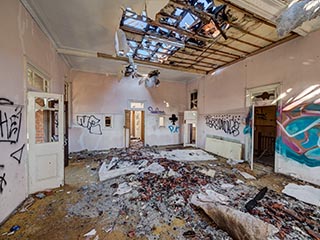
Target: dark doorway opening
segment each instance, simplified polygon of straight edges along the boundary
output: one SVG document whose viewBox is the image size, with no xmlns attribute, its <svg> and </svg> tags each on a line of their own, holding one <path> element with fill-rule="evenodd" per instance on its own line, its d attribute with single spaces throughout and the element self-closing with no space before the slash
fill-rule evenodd
<svg viewBox="0 0 320 240">
<path fill-rule="evenodd" d="M 259 107 L 255 107 L 255 113 L 254 120 L 255 118 L 254 131 L 254 161 L 262 164 L 274 167 L 275 155 L 275 143 L 277 130 L 276 119 L 276 112 L 277 106 L 261 106 Z"/>
</svg>

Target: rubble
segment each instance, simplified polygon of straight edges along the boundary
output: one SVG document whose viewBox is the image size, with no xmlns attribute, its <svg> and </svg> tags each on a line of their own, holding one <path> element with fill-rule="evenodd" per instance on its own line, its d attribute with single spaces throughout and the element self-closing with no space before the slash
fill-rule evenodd
<svg viewBox="0 0 320 240">
<path fill-rule="evenodd" d="M 257 218 L 247 213 L 244 213 L 240 211 L 220 204 L 216 202 L 203 202 L 199 195 L 194 195 L 191 200 L 191 203 L 203 209 L 214 221 L 220 228 L 228 232 L 233 239 L 238 240 L 246 239 L 251 240 L 266 240 L 270 237 L 272 237 L 279 231 L 276 227 Z"/>
<path fill-rule="evenodd" d="M 257 227 L 247 231 L 253 234 L 258 229 L 263 231 L 255 236 L 264 233 L 266 237 L 269 233 L 277 231 L 274 239 L 315 239 L 319 231 L 320 212 L 317 207 L 301 202 L 291 197 L 268 190 L 263 198 L 257 199 L 255 207 L 247 214 L 245 206 L 249 199 L 255 198 L 256 193 L 260 190 L 236 178 L 239 170 L 227 172 L 219 163 L 214 165 L 207 163 L 196 163 L 190 159 L 186 162 L 174 161 L 166 158 L 159 154 L 157 149 L 152 146 L 139 149 L 130 148 L 120 149 L 112 149 L 107 152 L 99 153 L 99 158 L 92 156 L 93 161 L 99 162 L 106 176 L 114 171 L 136 168 L 132 173 L 109 177 L 103 181 L 92 183 L 81 187 L 77 190 L 81 198 L 76 203 L 68 205 L 68 217 L 99 218 L 99 222 L 103 222 L 105 228 L 104 232 L 109 233 L 126 225 L 126 233 L 133 238 L 144 236 L 148 239 L 161 239 L 161 228 L 169 235 L 169 239 L 183 239 L 187 238 L 202 239 L 231 239 L 232 233 L 236 236 L 241 233 L 240 225 L 247 228 L 252 224 Z M 191 200 L 191 196 L 200 196 L 196 200 L 202 204 L 215 205 L 209 209 L 211 214 L 219 214 L 217 220 L 221 225 L 214 222 L 195 207 Z M 235 228 L 235 233 L 225 228 L 222 221 Z M 78 161 L 74 155 L 73 160 Z M 86 156 L 91 153 L 85 152 Z M 210 172 L 215 174 L 205 174 Z"/>
<path fill-rule="evenodd" d="M 95 236 L 97 232 L 95 231 L 97 230 L 93 229 L 92 230 L 85 234 L 84 233 L 84 237 L 86 237 Z"/>
<path fill-rule="evenodd" d="M 230 166 L 234 166 L 241 163 L 244 163 L 244 160 L 239 159 L 241 160 L 231 159 L 231 158 L 227 160 L 227 162 Z"/>
<path fill-rule="evenodd" d="M 113 196 L 118 195 L 122 195 L 128 193 L 132 191 L 132 188 L 128 185 L 129 184 L 125 182 L 120 184 L 119 185 L 117 190 L 113 195 Z"/>
<path fill-rule="evenodd" d="M 258 205 L 258 201 L 262 199 L 265 195 L 268 189 L 269 188 L 265 187 L 264 188 L 260 190 L 258 194 L 252 199 L 248 202 L 247 202 L 245 206 L 246 210 L 250 212 L 251 211 Z"/>
<path fill-rule="evenodd" d="M 161 157 L 166 158 L 170 160 L 186 162 L 191 161 L 213 161 L 218 159 L 214 157 L 214 156 L 208 153 L 203 150 L 199 149 L 176 149 L 178 150 L 164 151 L 160 151 L 160 153 Z"/>
<path fill-rule="evenodd" d="M 251 180 L 256 180 L 256 177 L 253 176 L 245 172 L 241 171 L 238 172 L 242 175 L 240 176 L 242 176 L 246 179 Z"/>
<path fill-rule="evenodd" d="M 287 195 L 293 197 L 306 203 L 307 203 L 320 207 L 320 189 L 318 189 L 309 185 L 299 185 L 291 183 L 287 184 L 282 192 Z"/>
</svg>

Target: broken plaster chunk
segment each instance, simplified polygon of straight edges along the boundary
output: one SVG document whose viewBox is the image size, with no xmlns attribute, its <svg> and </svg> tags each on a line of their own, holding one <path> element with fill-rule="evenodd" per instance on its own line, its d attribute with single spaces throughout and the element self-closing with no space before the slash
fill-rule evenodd
<svg viewBox="0 0 320 240">
<path fill-rule="evenodd" d="M 287 195 L 297 199 L 306 203 L 314 205 L 320 207 L 320 189 L 314 187 L 309 185 L 299 185 L 292 183 L 288 183 L 290 184 L 286 185 L 282 192 L 283 193 Z"/>
<path fill-rule="evenodd" d="M 229 197 L 226 196 L 209 189 L 207 189 L 203 192 L 200 192 L 197 196 L 198 199 L 202 202 L 218 202 L 222 204 L 228 204 L 230 200 Z"/>
<path fill-rule="evenodd" d="M 198 171 L 201 173 L 204 173 L 202 174 L 212 177 L 213 179 L 216 173 L 216 171 L 211 169 L 207 170 L 206 169 L 202 169 Z"/>
<path fill-rule="evenodd" d="M 91 231 L 85 234 L 84 233 L 84 237 L 88 237 L 95 236 L 97 232 L 95 231 L 97 230 L 93 229 Z"/>
<path fill-rule="evenodd" d="M 170 168 L 166 175 L 166 177 L 181 177 L 181 174 L 176 172 Z"/>
<path fill-rule="evenodd" d="M 228 159 L 227 162 L 230 166 L 234 166 L 240 163 L 243 163 L 245 161 L 243 160 L 239 159 L 241 160 L 232 159 Z"/>
<path fill-rule="evenodd" d="M 244 239 L 251 240 L 266 240 L 272 238 L 279 231 L 276 227 L 257 218 L 247 213 L 242 212 L 238 210 L 220 204 L 216 202 L 203 202 L 199 199 L 197 194 L 192 196 L 191 201 L 192 204 L 203 209 L 210 218 L 216 223 L 218 227 L 228 232 L 231 237 L 236 240 L 240 240 Z"/>
<path fill-rule="evenodd" d="M 238 172 L 246 179 L 249 180 L 256 180 L 256 177 L 253 176 L 245 172 L 241 171 Z"/>
<path fill-rule="evenodd" d="M 146 173 L 150 172 L 149 173 L 157 174 L 161 174 L 164 170 L 165 172 L 165 168 L 159 164 L 157 163 L 153 163 L 151 164 L 145 168 L 146 169 L 142 172 Z"/>
<path fill-rule="evenodd" d="M 99 170 L 99 180 L 102 181 L 103 181 L 114 178 L 124 175 L 132 174 L 136 174 L 140 172 L 139 168 L 141 167 L 137 165 L 133 165 L 122 168 L 112 170 L 108 170 L 106 166 L 106 165 L 105 161 L 101 166 Z"/>
<path fill-rule="evenodd" d="M 223 184 L 222 183 L 221 188 L 227 190 L 232 188 L 235 186 L 232 184 L 225 183 L 227 184 Z"/>
<path fill-rule="evenodd" d="M 112 169 L 112 168 L 118 164 L 119 160 L 119 158 L 115 157 L 113 157 L 109 164 L 107 168 L 108 171 Z"/>
<path fill-rule="evenodd" d="M 243 181 L 239 179 L 237 179 L 236 182 L 236 184 L 244 184 L 244 181 Z"/>
<path fill-rule="evenodd" d="M 132 192 L 132 188 L 128 185 L 129 184 L 125 182 L 120 184 L 119 185 L 117 191 L 113 194 L 114 196 L 117 195 L 122 195 L 130 192 L 131 190 Z"/>
</svg>

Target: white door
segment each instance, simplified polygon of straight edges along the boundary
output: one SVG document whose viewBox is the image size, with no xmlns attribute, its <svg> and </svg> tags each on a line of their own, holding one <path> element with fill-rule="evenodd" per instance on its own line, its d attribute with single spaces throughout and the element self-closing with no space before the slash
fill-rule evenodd
<svg viewBox="0 0 320 240">
<path fill-rule="evenodd" d="M 28 177 L 29 193 L 32 193 L 50 188 L 55 188 L 64 184 L 64 140 L 63 129 L 64 125 L 63 120 L 63 96 L 58 94 L 53 94 L 33 92 L 29 92 L 28 95 Z"/>
<path fill-rule="evenodd" d="M 244 131 L 245 137 L 245 153 L 246 151 L 245 157 L 248 162 L 249 162 L 251 170 L 252 168 L 253 170 L 254 151 L 254 124 L 255 126 L 254 117 L 255 107 L 253 104 L 249 109 L 249 111 L 246 120 L 246 126 Z"/>
</svg>

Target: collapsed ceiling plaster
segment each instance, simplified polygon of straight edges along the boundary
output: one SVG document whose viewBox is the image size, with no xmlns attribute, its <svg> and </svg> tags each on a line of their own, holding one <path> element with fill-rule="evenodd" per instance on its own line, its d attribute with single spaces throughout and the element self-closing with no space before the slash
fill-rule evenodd
<svg viewBox="0 0 320 240">
<path fill-rule="evenodd" d="M 21 0 L 41 28 L 53 42 L 59 53 L 66 58 L 72 68 L 87 71 L 112 74 L 117 75 L 123 68 L 123 63 L 129 61 L 127 57 L 115 57 L 114 36 L 119 26 L 120 21 L 126 8 L 131 8 L 133 12 L 140 16 L 142 12 L 146 9 L 146 17 L 158 26 L 168 29 L 174 28 L 174 20 L 165 20 L 166 10 L 170 10 L 170 6 L 176 8 L 186 9 L 191 12 L 183 23 L 188 23 L 190 18 L 198 17 L 197 12 L 205 10 L 195 6 L 194 2 L 201 2 L 207 10 L 211 1 L 163 0 L 121 0 L 117 1 L 99 0 L 54 0 Z M 228 27 L 224 32 L 227 39 L 221 34 L 214 36 L 215 30 L 214 22 L 208 22 L 200 28 L 204 31 L 196 34 L 188 29 L 184 29 L 185 25 L 181 24 L 178 34 L 189 32 L 188 41 L 174 41 L 177 45 L 169 49 L 173 54 L 162 58 L 160 53 L 154 61 L 138 59 L 134 62 L 140 66 L 149 65 L 151 69 L 161 68 L 161 80 L 177 80 L 182 81 L 197 77 L 201 74 L 206 74 L 218 68 L 234 63 L 254 54 L 297 36 L 292 33 L 281 39 L 277 35 L 274 16 L 287 6 L 286 0 L 259 0 L 255 1 L 245 0 L 218 0 L 213 2 L 216 6 L 227 5 L 224 11 L 228 16 Z M 126 31 L 127 37 L 138 42 L 155 41 L 151 36 L 133 31 Z M 204 12 L 199 19 L 203 20 L 203 16 L 207 17 L 212 13 Z M 161 64 L 158 59 L 162 60 Z"/>
</svg>

